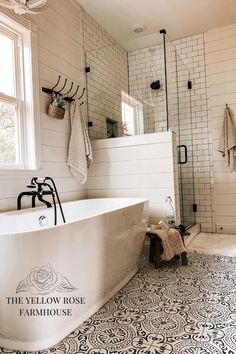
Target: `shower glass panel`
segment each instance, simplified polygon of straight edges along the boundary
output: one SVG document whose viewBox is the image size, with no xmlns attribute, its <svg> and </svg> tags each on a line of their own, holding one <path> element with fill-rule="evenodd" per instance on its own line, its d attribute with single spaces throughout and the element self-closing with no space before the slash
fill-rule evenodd
<svg viewBox="0 0 236 354">
<path fill-rule="evenodd" d="M 87 97 L 87 102 L 88 120 L 93 123 L 89 127 L 89 134 L 91 139 L 101 139 L 122 136 L 124 135 L 124 129 L 122 119 L 122 92 L 128 93 L 128 78 L 127 55 L 126 51 L 122 52 L 117 50 L 117 45 L 111 45 L 94 49 L 86 52 L 85 59 L 87 71 L 86 77 Z"/>
<path fill-rule="evenodd" d="M 195 204 L 194 181 L 193 154 L 193 143 L 191 105 L 191 94 L 189 72 L 188 68 L 181 57 L 178 53 L 178 49 L 169 41 L 166 46 L 167 68 L 168 100 L 168 113 L 169 129 L 176 132 L 178 165 L 180 209 L 181 222 L 185 227 L 189 227 L 195 223 L 195 213 L 194 209 Z"/>
</svg>

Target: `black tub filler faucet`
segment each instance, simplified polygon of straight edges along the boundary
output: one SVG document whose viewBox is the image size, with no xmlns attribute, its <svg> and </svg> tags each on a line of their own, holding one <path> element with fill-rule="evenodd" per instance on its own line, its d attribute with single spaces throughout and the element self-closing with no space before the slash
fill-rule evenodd
<svg viewBox="0 0 236 354">
<path fill-rule="evenodd" d="M 30 182 L 27 186 L 27 188 L 35 190 L 25 191 L 19 194 L 17 198 L 17 210 L 21 210 L 21 203 L 22 197 L 27 196 L 31 196 L 32 198 L 32 208 L 34 208 L 36 199 L 46 205 L 47 208 L 53 207 L 54 209 L 54 224 L 57 225 L 57 210 L 55 196 L 56 195 L 57 200 L 60 210 L 62 218 L 64 223 L 66 222 L 60 200 L 54 180 L 50 177 L 33 177 Z M 48 201 L 43 198 L 43 196 L 46 196 L 49 195 L 52 197 L 52 204 Z"/>
</svg>

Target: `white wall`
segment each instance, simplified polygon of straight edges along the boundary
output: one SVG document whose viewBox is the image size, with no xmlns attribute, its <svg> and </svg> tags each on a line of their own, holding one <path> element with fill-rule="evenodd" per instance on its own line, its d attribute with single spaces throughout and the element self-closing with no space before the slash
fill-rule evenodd
<svg viewBox="0 0 236 354">
<path fill-rule="evenodd" d="M 209 117 L 211 124 L 213 139 L 213 204 L 216 229 L 219 232 L 230 233 L 236 233 L 236 173 L 231 173 L 222 156 L 218 151 L 219 140 L 223 123 L 224 110 L 227 103 L 234 114 L 234 123 L 236 114 L 236 24 L 230 26 L 219 28 L 208 32 L 205 37 L 206 41 L 207 82 L 208 92 Z"/>
<path fill-rule="evenodd" d="M 16 209 L 16 198 L 19 193 L 25 190 L 30 178 L 35 175 L 50 176 L 54 178 L 62 201 L 83 198 L 87 196 L 86 185 L 81 185 L 72 177 L 66 164 L 67 150 L 70 131 L 70 126 L 68 116 L 63 120 L 59 120 L 51 118 L 47 115 L 47 108 L 50 100 L 49 96 L 41 91 L 41 86 L 51 87 L 56 83 L 59 74 L 64 78 L 84 86 L 83 67 L 82 57 L 83 57 L 81 22 L 81 11 L 79 7 L 72 5 L 72 3 L 66 0 L 49 0 L 47 9 L 37 16 L 27 16 L 27 19 L 37 26 L 38 48 L 39 84 L 40 104 L 41 147 L 42 153 L 42 169 L 35 172 L 30 172 L 25 175 L 17 171 L 9 176 L 1 176 L 0 201 L 0 211 L 11 210 Z M 70 83 L 66 88 L 69 89 Z"/>
<path fill-rule="evenodd" d="M 110 139 L 93 141 L 92 143 L 94 154 L 94 164 L 89 172 L 88 183 L 88 197 L 144 197 L 150 200 L 150 222 L 155 223 L 166 216 L 166 205 L 165 200 L 167 196 L 171 196 L 176 209 L 176 213 L 178 217 L 177 224 L 179 221 L 179 205 L 178 192 L 178 187 L 176 164 L 176 155 L 175 134 L 171 132 L 164 132 L 162 133 L 157 133 Z"/>
</svg>

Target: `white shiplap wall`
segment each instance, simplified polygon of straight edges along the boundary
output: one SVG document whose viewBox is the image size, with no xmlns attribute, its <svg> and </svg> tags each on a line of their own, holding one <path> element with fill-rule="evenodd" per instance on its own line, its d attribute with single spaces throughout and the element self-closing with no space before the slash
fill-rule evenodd
<svg viewBox="0 0 236 354">
<path fill-rule="evenodd" d="M 93 141 L 92 143 L 94 154 L 94 163 L 89 173 L 88 182 L 88 197 L 143 197 L 149 199 L 150 222 L 154 223 L 165 217 L 166 209 L 165 198 L 170 195 L 174 202 L 177 218 L 177 224 L 179 221 L 179 202 L 178 189 L 178 185 L 176 163 L 176 155 L 175 134 L 171 132 L 157 133 L 111 139 Z"/>
<path fill-rule="evenodd" d="M 42 14 L 35 16 L 27 16 L 27 19 L 37 26 L 38 57 L 39 77 L 40 112 L 42 169 L 34 172 L 24 173 L 16 172 L 10 175 L 1 175 L 0 204 L 0 211 L 12 210 L 16 209 L 16 197 L 20 192 L 25 190 L 30 178 L 35 175 L 50 176 L 54 178 L 62 201 L 85 198 L 87 196 L 86 185 L 81 185 L 72 177 L 66 164 L 67 150 L 70 131 L 70 123 L 67 115 L 64 120 L 59 120 L 51 118 L 47 115 L 47 108 L 50 100 L 49 96 L 41 91 L 41 86 L 51 87 L 56 83 L 59 73 L 63 78 L 67 77 L 69 82 L 81 83 L 80 84 L 82 88 L 84 86 L 83 65 L 82 57 L 83 53 L 82 42 L 82 30 L 81 11 L 79 7 L 72 4 L 72 2 L 67 0 L 49 0 L 47 9 Z M 25 198 L 24 206 L 29 204 Z M 67 87 L 71 87 L 69 83 Z"/>
<path fill-rule="evenodd" d="M 215 222 L 215 227 L 218 232 L 231 233 L 236 233 L 236 173 L 231 173 L 222 156 L 218 151 L 218 147 L 223 121 L 225 105 L 227 103 L 234 113 L 234 123 L 236 115 L 236 24 L 229 26 L 220 28 L 210 31 L 205 35 L 206 47 L 207 78 L 208 94 L 209 116 L 211 124 L 213 140 L 213 202 Z"/>
</svg>

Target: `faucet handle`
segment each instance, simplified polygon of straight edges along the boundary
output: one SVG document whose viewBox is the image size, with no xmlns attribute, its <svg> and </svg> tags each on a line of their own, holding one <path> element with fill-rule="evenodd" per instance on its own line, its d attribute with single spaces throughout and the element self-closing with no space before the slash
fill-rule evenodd
<svg viewBox="0 0 236 354">
<path fill-rule="evenodd" d="M 31 183 L 26 186 L 28 188 L 32 188 L 30 189 L 35 188 L 36 188 L 36 185 L 35 184 L 31 182 Z"/>
</svg>

